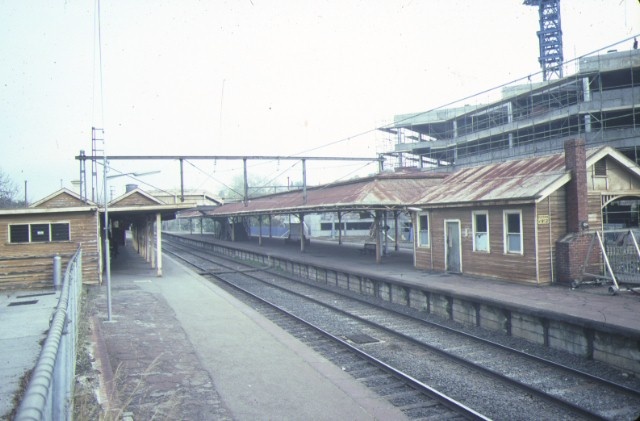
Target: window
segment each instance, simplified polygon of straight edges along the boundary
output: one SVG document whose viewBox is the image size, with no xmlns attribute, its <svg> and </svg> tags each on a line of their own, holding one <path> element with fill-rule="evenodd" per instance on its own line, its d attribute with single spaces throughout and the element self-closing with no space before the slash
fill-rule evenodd
<svg viewBox="0 0 640 421">
<path fill-rule="evenodd" d="M 520 211 L 504 211 L 504 241 L 505 253 L 515 253 L 522 254 L 523 252 L 521 213 Z"/>
<path fill-rule="evenodd" d="M 51 223 L 51 241 L 70 241 L 70 227 L 69 223 Z"/>
<path fill-rule="evenodd" d="M 346 225 L 346 230 L 370 230 L 372 226 L 372 222 L 347 222 Z"/>
<path fill-rule="evenodd" d="M 19 225 L 9 225 L 10 239 L 10 243 L 24 243 L 29 242 L 29 224 L 21 224 Z"/>
<path fill-rule="evenodd" d="M 489 234 L 488 215 L 486 211 L 480 211 L 476 212 L 473 212 L 472 216 L 473 232 L 473 250 L 478 251 L 489 252 Z"/>
<path fill-rule="evenodd" d="M 34 223 L 32 224 L 17 224 L 9 225 L 9 243 L 49 242 L 56 241 L 70 241 L 70 223 Z"/>
<path fill-rule="evenodd" d="M 429 247 L 429 222 L 428 213 L 418 214 L 418 246 L 423 247 Z"/>
<path fill-rule="evenodd" d="M 31 232 L 31 242 L 49 242 L 49 224 L 30 224 Z"/>
</svg>

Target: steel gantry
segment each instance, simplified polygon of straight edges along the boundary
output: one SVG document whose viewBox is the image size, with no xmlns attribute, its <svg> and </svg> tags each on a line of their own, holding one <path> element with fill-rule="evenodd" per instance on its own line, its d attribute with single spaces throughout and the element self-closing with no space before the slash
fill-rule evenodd
<svg viewBox="0 0 640 421">
<path fill-rule="evenodd" d="M 290 160 L 301 161 L 302 165 L 302 171 L 303 191 L 306 199 L 306 162 L 314 160 L 317 161 L 353 161 L 378 162 L 378 173 L 383 171 L 384 157 L 381 155 L 377 157 L 314 157 L 292 156 L 210 156 L 188 155 L 175 155 L 167 156 L 149 155 L 135 156 L 133 155 L 87 156 L 82 150 L 79 155 L 74 158 L 80 162 L 80 191 L 83 191 L 83 183 L 87 183 L 83 171 L 85 160 L 90 160 L 94 163 L 98 160 L 102 160 L 106 163 L 112 160 L 177 160 L 180 164 L 180 173 L 181 201 L 184 202 L 184 175 L 183 164 L 185 160 L 234 160 L 243 161 L 244 191 L 244 196 L 243 201 L 246 205 L 249 199 L 248 194 L 247 165 L 247 160 L 258 160 L 279 161 Z M 96 177 L 97 173 L 91 175 Z"/>
</svg>

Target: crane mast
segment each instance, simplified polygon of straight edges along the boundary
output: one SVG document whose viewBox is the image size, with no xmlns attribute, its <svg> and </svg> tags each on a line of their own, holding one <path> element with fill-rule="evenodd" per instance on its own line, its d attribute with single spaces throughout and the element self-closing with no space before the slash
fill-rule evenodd
<svg viewBox="0 0 640 421">
<path fill-rule="evenodd" d="M 560 13 L 560 0 L 524 0 L 524 5 L 533 6 L 537 6 L 539 13 L 539 24 L 540 29 L 537 33 L 539 40 L 539 47 L 540 55 L 538 60 L 542 69 L 544 80 L 549 80 L 555 77 L 558 78 L 563 78 L 563 54 L 562 35 Z"/>
</svg>

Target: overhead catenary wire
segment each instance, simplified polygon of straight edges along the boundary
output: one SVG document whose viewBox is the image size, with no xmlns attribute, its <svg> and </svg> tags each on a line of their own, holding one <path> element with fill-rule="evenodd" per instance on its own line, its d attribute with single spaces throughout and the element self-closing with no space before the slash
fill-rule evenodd
<svg viewBox="0 0 640 421">
<path fill-rule="evenodd" d="M 444 108 L 450 105 L 458 104 L 465 100 L 477 97 L 495 90 L 499 88 L 526 79 L 523 77 L 502 85 L 489 89 L 483 91 L 449 103 L 417 114 L 412 114 L 403 120 L 398 120 L 394 123 L 380 126 L 359 132 L 359 133 L 326 143 L 322 145 L 282 157 L 272 157 L 272 161 L 265 161 L 253 164 L 251 167 L 256 167 L 266 165 L 280 159 L 291 158 L 296 158 L 301 159 L 300 155 L 306 152 L 316 151 L 323 148 L 345 142 L 370 133 L 376 132 L 383 128 L 390 128 L 402 122 L 433 111 Z M 615 45 L 625 41 L 621 41 L 611 45 Z M 485 106 L 488 104 L 482 104 L 478 106 Z M 594 52 L 601 51 L 599 50 L 595 50 Z M 634 37 L 630 37 L 627 39 L 631 39 Z M 100 53 L 98 57 L 102 57 Z M 454 146 L 453 141 L 451 146 Z"/>
<path fill-rule="evenodd" d="M 408 116 L 390 123 L 366 130 L 360 132 L 334 141 L 329 142 L 319 146 L 301 151 L 289 156 L 294 157 L 306 153 L 312 152 L 341 143 L 372 133 L 385 129 L 393 128 L 400 124 L 428 114 L 471 99 L 493 92 L 506 86 L 525 81 L 529 82 L 531 78 L 542 74 L 542 70 L 501 84 L 455 100 L 436 107 L 431 108 L 425 111 L 411 114 Z M 564 62 L 565 67 L 584 58 L 609 49 L 617 45 L 628 42 L 636 37 L 640 37 L 640 34 L 636 34 L 625 39 L 587 53 L 568 61 Z"/>
</svg>

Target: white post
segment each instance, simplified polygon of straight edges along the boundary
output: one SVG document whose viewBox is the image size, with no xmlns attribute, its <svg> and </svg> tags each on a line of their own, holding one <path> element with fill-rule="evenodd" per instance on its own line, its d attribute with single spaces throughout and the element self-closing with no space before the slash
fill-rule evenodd
<svg viewBox="0 0 640 421">
<path fill-rule="evenodd" d="M 151 262 L 151 266 L 152 268 L 156 268 L 156 249 L 154 241 L 156 236 L 154 232 L 154 225 L 153 221 L 150 217 L 148 222 L 149 238 L 149 242 L 150 246 L 149 253 L 149 257 Z"/>
<path fill-rule="evenodd" d="M 300 225 L 300 235 L 301 247 L 300 249 L 301 253 L 305 253 L 305 244 L 304 225 L 304 213 L 300 213 L 299 215 Z"/>
<path fill-rule="evenodd" d="M 106 150 L 102 152 L 104 153 L 103 161 L 104 207 L 104 236 L 103 240 L 104 244 L 104 251 L 105 271 L 107 295 L 107 321 L 111 322 L 112 320 L 111 272 L 110 263 L 110 254 L 109 231 L 108 204 L 107 194 L 108 190 L 107 174 L 108 168 L 108 162 L 106 158 Z"/>
<path fill-rule="evenodd" d="M 157 258 L 156 256 L 157 264 L 157 276 L 162 277 L 162 249 L 161 226 L 161 214 L 157 212 L 156 217 L 156 248 Z"/>
</svg>

